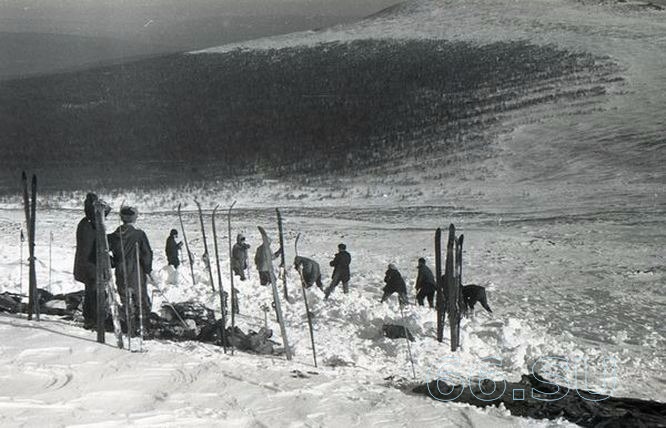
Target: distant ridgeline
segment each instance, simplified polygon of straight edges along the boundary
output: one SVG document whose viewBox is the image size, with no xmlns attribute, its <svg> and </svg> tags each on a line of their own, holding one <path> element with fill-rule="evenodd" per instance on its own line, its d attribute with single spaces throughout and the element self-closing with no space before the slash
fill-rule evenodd
<svg viewBox="0 0 666 428">
<path fill-rule="evenodd" d="M 296 173 L 348 173 L 407 156 L 420 162 L 452 151 L 463 138 L 477 144 L 465 145 L 472 155 L 485 156 L 482 132 L 487 135 L 491 127 L 502 126 L 504 115 L 541 104 L 604 95 L 606 83 L 619 80 L 617 68 L 610 60 L 517 42 L 477 46 L 466 43 L 431 40 L 359 40 L 271 50 L 238 50 L 223 54 L 177 54 L 69 73 L 0 82 L 0 143 L 2 151 L 0 186 L 6 191 L 21 169 L 29 168 L 40 175 L 46 188 L 78 188 L 93 179 L 103 185 L 152 184 L 216 178 L 239 174 L 264 173 L 280 176 Z"/>
</svg>

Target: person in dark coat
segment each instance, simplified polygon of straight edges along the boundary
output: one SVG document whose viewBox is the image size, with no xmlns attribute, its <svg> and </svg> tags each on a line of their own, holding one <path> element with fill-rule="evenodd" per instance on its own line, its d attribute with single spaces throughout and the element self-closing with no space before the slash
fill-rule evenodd
<svg viewBox="0 0 666 428">
<path fill-rule="evenodd" d="M 251 246 L 246 243 L 246 239 L 244 235 L 238 234 L 236 238 L 236 242 L 232 249 L 231 262 L 231 266 L 234 274 L 240 276 L 241 281 L 246 281 L 245 271 L 248 267 L 248 250 Z"/>
<path fill-rule="evenodd" d="M 138 215 L 138 209 L 131 207 L 123 207 L 120 212 L 122 223 L 112 234 L 108 235 L 109 248 L 112 254 L 115 271 L 116 283 L 121 301 L 124 307 L 128 304 L 126 300 L 126 287 L 128 287 L 131 301 L 130 310 L 130 317 L 137 332 L 139 325 L 139 287 L 141 287 L 141 309 L 146 323 L 151 309 L 150 297 L 147 290 L 147 276 L 151 274 L 152 270 L 153 253 L 145 232 L 135 227 L 134 224 Z M 136 246 L 138 242 L 139 271 L 137 271 L 137 257 Z"/>
<path fill-rule="evenodd" d="M 96 244 L 95 221 L 94 202 L 98 200 L 98 196 L 94 193 L 88 193 L 84 202 L 84 207 L 85 217 L 81 219 L 77 226 L 76 237 L 76 248 L 73 272 L 75 280 L 83 283 L 85 292 L 83 306 L 84 328 L 91 328 L 96 325 L 97 311 L 96 254 Z M 105 216 L 109 213 L 111 208 L 105 204 Z"/>
<path fill-rule="evenodd" d="M 325 291 L 325 298 L 326 300 L 340 282 L 343 282 L 343 293 L 348 294 L 348 283 L 350 279 L 350 273 L 351 255 L 346 250 L 346 245 L 342 243 L 338 245 L 338 252 L 330 263 L 330 265 L 334 268 L 332 276 L 332 280 L 329 286 Z"/>
<path fill-rule="evenodd" d="M 433 274 L 429 267 L 426 264 L 426 260 L 423 258 L 419 258 L 417 267 L 418 271 L 415 287 L 417 291 L 416 298 L 420 306 L 424 306 L 424 299 L 427 298 L 430 308 L 434 308 L 434 297 L 437 285 Z"/>
<path fill-rule="evenodd" d="M 167 238 L 165 250 L 168 262 L 168 264 L 172 266 L 177 270 L 180 264 L 179 251 L 182 246 L 182 242 L 177 242 L 176 240 L 178 237 L 178 232 L 175 228 L 170 231 L 170 236 Z"/>
<path fill-rule="evenodd" d="M 319 264 L 315 261 L 306 257 L 296 256 L 294 260 L 294 268 L 297 270 L 301 269 L 306 288 L 310 288 L 315 282 L 319 288 L 323 291 L 323 286 L 321 277 L 321 273 Z"/>
<path fill-rule="evenodd" d="M 388 269 L 385 274 L 384 282 L 387 283 L 383 289 L 383 295 L 381 299 L 381 303 L 388 299 L 393 293 L 398 293 L 400 304 L 408 304 L 406 283 L 405 282 L 397 268 L 394 264 L 389 264 Z"/>
<path fill-rule="evenodd" d="M 271 273 L 273 273 L 272 261 L 280 256 L 281 248 L 274 253 L 270 252 L 270 246 L 269 251 L 271 255 L 271 259 L 267 260 L 264 253 L 264 246 L 262 243 L 257 249 L 255 255 L 254 261 L 258 271 L 260 279 L 260 284 L 265 286 L 271 282 Z M 271 242 L 269 238 L 268 240 L 269 247 Z"/>
</svg>

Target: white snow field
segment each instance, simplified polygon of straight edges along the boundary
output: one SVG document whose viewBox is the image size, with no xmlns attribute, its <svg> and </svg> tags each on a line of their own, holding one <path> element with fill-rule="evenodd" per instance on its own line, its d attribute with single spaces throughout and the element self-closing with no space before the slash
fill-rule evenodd
<svg viewBox="0 0 666 428">
<path fill-rule="evenodd" d="M 289 273 L 291 303 L 283 302 L 288 334 L 296 355 L 291 363 L 282 357 L 256 356 L 238 352 L 232 357 L 214 345 L 184 342 L 145 341 L 146 353 L 131 353 L 95 343 L 95 333 L 50 316 L 38 323 L 25 321 L 25 316 L 0 314 L 1 345 L 0 424 L 7 426 L 117 425 L 123 423 L 159 426 L 207 425 L 252 426 L 489 426 L 567 426 L 566 421 L 538 421 L 515 418 L 504 409 L 480 409 L 460 404 L 447 404 L 407 393 L 399 388 L 432 379 L 442 365 L 440 359 L 450 357 L 447 328 L 443 345 L 435 340 L 435 316 L 432 310 L 410 305 L 406 311 L 406 323 L 417 339 L 412 345 L 417 378 L 413 380 L 405 341 L 383 338 L 382 323 L 402 323 L 396 296 L 387 304 L 379 304 L 383 276 L 387 262 L 395 262 L 408 281 L 412 300 L 416 260 L 420 255 L 432 260 L 433 230 L 445 219 L 456 222 L 465 236 L 464 281 L 487 285 L 492 317 L 479 307 L 473 320 L 463 321 L 459 374 L 475 377 L 482 358 L 495 357 L 502 361 L 495 377 L 516 380 L 540 357 L 587 358 L 593 385 L 603 389 L 603 361 L 606 356 L 616 360 L 618 378 L 612 395 L 664 400 L 664 339 L 661 318 L 664 271 L 658 265 L 658 243 L 646 244 L 652 225 L 627 227 L 615 218 L 594 220 L 571 217 L 519 220 L 520 216 L 500 218 L 433 208 L 395 210 L 342 208 L 334 209 L 284 209 L 287 257 L 292 259 L 295 233 L 302 233 L 298 253 L 318 259 L 326 277 L 331 273 L 327 264 L 338 242 L 345 242 L 353 257 L 351 291 L 347 296 L 338 289 L 326 303 L 320 290 L 307 291 L 314 321 L 319 368 L 313 366 L 304 308 L 295 270 Z M 59 210 L 40 210 L 37 233 L 38 283 L 54 292 L 81 289 L 72 277 L 75 227 L 81 213 Z M 155 269 L 170 301 L 198 300 L 219 311 L 218 295 L 211 292 L 204 269 L 197 263 L 197 285 L 192 285 L 185 264 L 181 268 L 180 285 L 166 284 L 164 242 L 170 228 L 177 226 L 177 215 L 173 212 L 141 215 L 138 225 L 146 230 L 155 252 Z M 243 330 L 260 328 L 264 321 L 260 306 L 272 300 L 270 289 L 259 285 L 256 271 L 247 282 L 236 282 L 241 298 L 239 325 Z M 260 239 L 255 224 L 263 224 L 276 239 L 274 210 L 238 210 L 233 217 L 234 232 L 244 232 L 255 249 Z M 19 291 L 18 240 L 8 241 L 0 249 L 1 291 Z M 193 252 L 199 256 L 204 252 L 196 214 L 185 213 L 185 225 Z M 5 233 L 19 231 L 22 211 L 4 210 L 0 216 Z M 52 280 L 48 288 L 48 233 L 54 233 Z M 224 283 L 228 290 L 228 255 L 224 249 L 222 260 Z M 282 342 L 273 312 L 268 317 L 276 341 Z M 226 249 L 227 233 L 220 233 L 220 247 Z M 157 295 L 153 303 L 155 311 L 161 302 Z M 110 224 L 118 221 L 111 213 Z"/>
<path fill-rule="evenodd" d="M 296 353 L 294 360 L 237 353 L 232 357 L 211 344 L 146 341 L 144 353 L 130 353 L 94 343 L 95 334 L 50 316 L 39 323 L 0 313 L 0 426 L 116 426 L 122 424 L 157 426 L 572 426 L 567 421 L 538 421 L 514 417 L 504 408 L 481 409 L 457 403 L 443 403 L 408 393 L 410 385 L 432 379 L 451 355 L 446 329 L 444 344 L 435 340 L 435 315 L 430 309 L 408 306 L 405 323 L 417 338 L 411 346 L 417 376 L 414 381 L 405 341 L 383 338 L 382 323 L 402 323 L 396 297 L 382 306 L 379 301 L 386 264 L 395 262 L 409 284 L 412 301 L 417 258 L 424 255 L 432 268 L 434 229 L 454 223 L 465 238 L 463 281 L 487 286 L 492 315 L 477 307 L 475 318 L 463 320 L 459 375 L 475 377 L 483 358 L 502 360 L 493 377 L 516 381 L 541 357 L 587 359 L 591 390 L 613 385 L 612 395 L 666 401 L 665 253 L 666 207 L 665 196 L 666 14 L 631 3 L 530 0 L 413 1 L 366 21 L 329 30 L 294 34 L 208 50 L 206 54 L 222 54 L 234 49 L 266 49 L 370 38 L 466 40 L 481 44 L 518 40 L 604 57 L 617 64 L 624 81 L 608 83 L 605 94 L 586 104 L 542 104 L 507 113 L 489 135 L 488 155 L 477 153 L 478 144 L 446 152 L 428 166 L 396 163 L 358 178 L 332 180 L 253 181 L 253 186 L 217 181 L 204 188 L 185 185 L 172 191 L 151 189 L 98 191 L 114 208 L 109 223 L 118 224 L 117 210 L 123 200 L 141 210 L 138 225 L 146 231 L 155 251 L 155 266 L 170 301 L 196 300 L 220 311 L 200 260 L 204 249 L 193 202 L 195 195 L 207 209 L 206 222 L 214 205 L 240 201 L 233 217 L 234 232 L 244 232 L 255 250 L 260 241 L 256 225 L 265 226 L 276 242 L 275 206 L 283 207 L 288 259 L 292 259 L 295 234 L 302 233 L 298 252 L 319 261 L 327 278 L 331 272 L 328 264 L 339 242 L 345 242 L 353 257 L 351 291 L 347 296 L 337 290 L 326 303 L 318 290 L 309 291 L 320 368 L 313 368 L 304 307 L 295 271 L 289 270 L 291 303 L 283 302 L 288 334 Z M 72 278 L 76 224 L 81 217 L 84 192 L 40 195 L 37 225 L 38 284 L 54 293 L 82 289 Z M 0 214 L 0 291 L 20 291 L 20 230 L 24 219 L 18 195 L 3 199 Z M 167 284 L 163 246 L 170 229 L 179 226 L 174 206 L 183 201 L 187 234 L 198 260 L 195 285 L 183 264 L 179 285 Z M 238 284 L 241 300 L 239 326 L 245 330 L 263 326 L 261 305 L 271 301 L 270 289 L 259 286 L 255 270 L 249 280 Z M 226 218 L 220 214 L 218 225 L 225 287 L 229 287 Z M 49 233 L 54 235 L 51 281 L 49 285 Z M 268 317 L 276 341 L 282 341 L 272 312 Z M 616 361 L 615 374 L 602 372 L 606 359 Z"/>
</svg>

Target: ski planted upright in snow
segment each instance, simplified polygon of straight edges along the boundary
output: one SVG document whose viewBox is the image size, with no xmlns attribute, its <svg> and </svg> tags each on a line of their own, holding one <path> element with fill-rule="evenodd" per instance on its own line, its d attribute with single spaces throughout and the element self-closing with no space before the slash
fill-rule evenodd
<svg viewBox="0 0 666 428">
<path fill-rule="evenodd" d="M 287 360 L 291 360 L 292 358 L 291 350 L 289 346 L 284 320 L 281 308 L 279 292 L 277 286 L 277 281 L 273 270 L 272 263 L 270 263 L 270 272 L 269 270 L 271 284 L 273 292 L 274 303 L 277 317 L 279 323 L 284 344 L 284 347 Z M 262 237 L 264 256 L 266 260 L 272 260 L 272 256 L 268 237 L 264 229 L 260 226 L 257 226 Z"/>
<path fill-rule="evenodd" d="M 462 289 L 463 285 L 462 278 L 462 261 L 463 247 L 464 235 L 462 234 L 456 239 L 455 274 L 459 292 L 458 297 L 458 305 L 460 312 L 460 316 L 466 313 L 466 306 L 464 303 Z"/>
<path fill-rule="evenodd" d="M 31 185 L 31 198 L 28 191 L 28 185 L 27 176 L 24 171 L 22 175 L 24 204 L 26 220 L 26 224 L 28 235 L 29 265 L 29 288 L 28 319 L 31 320 L 34 312 L 36 321 L 40 321 L 39 306 L 39 300 L 36 281 L 35 254 L 35 236 L 36 196 L 37 177 L 33 173 Z"/>
<path fill-rule="evenodd" d="M 201 206 L 199 202 L 195 200 L 195 202 L 198 208 L 199 217 L 201 226 L 202 235 L 204 246 L 204 253 L 205 263 L 208 271 L 212 289 L 213 293 L 215 291 L 213 275 L 211 267 L 210 258 L 210 254 L 208 250 L 206 235 Z"/>
<path fill-rule="evenodd" d="M 443 340 L 443 333 L 446 311 L 445 313 L 444 284 L 442 278 L 441 242 L 441 228 L 437 228 L 435 234 L 435 271 L 437 288 L 436 295 L 437 325 L 437 340 L 441 343 Z"/>
<path fill-rule="evenodd" d="M 315 367 L 317 367 L 317 363 L 315 345 L 313 330 L 312 321 L 312 315 L 309 310 L 309 306 L 306 293 L 306 287 L 305 280 L 303 274 L 302 265 L 299 264 L 297 267 L 301 281 L 302 291 L 305 304 L 307 318 L 308 324 L 312 347 L 313 357 Z M 300 233 L 296 236 L 295 245 L 295 255 L 298 256 L 298 242 L 300 237 Z"/>
<path fill-rule="evenodd" d="M 288 301 L 287 271 L 286 267 L 285 256 L 284 238 L 283 231 L 282 217 L 279 209 L 276 208 L 279 235 L 280 253 L 281 258 L 280 267 L 282 276 L 284 296 L 285 300 Z"/>
<path fill-rule="evenodd" d="M 184 241 L 190 268 L 192 278 L 192 282 L 193 286 L 196 282 L 195 279 L 193 263 L 194 263 L 191 252 L 190 252 L 187 238 L 183 223 L 181 211 L 181 205 L 179 202 L 178 209 L 178 214 L 179 218 Z"/>
<path fill-rule="evenodd" d="M 97 340 L 101 343 L 105 343 L 104 332 L 104 323 L 106 316 L 106 306 L 104 300 L 105 294 L 107 299 L 108 305 L 112 316 L 114 332 L 117 342 L 118 349 L 123 349 L 123 343 L 121 327 L 119 317 L 119 312 L 115 289 L 112 280 L 111 263 L 109 255 L 109 248 L 105 223 L 105 204 L 98 200 L 94 202 L 95 218 L 96 250 L 97 312 Z"/>
<path fill-rule="evenodd" d="M 449 230 L 445 268 L 446 286 L 446 302 L 449 319 L 451 338 L 451 351 L 454 352 L 459 348 L 459 335 L 460 313 L 458 306 L 459 295 L 460 295 L 458 282 L 455 273 L 455 226 L 451 223 Z"/>
<path fill-rule="evenodd" d="M 226 308 L 224 296 L 224 291 L 222 281 L 220 264 L 219 257 L 218 242 L 217 238 L 215 218 L 216 212 L 219 207 L 219 203 L 213 210 L 212 215 L 212 229 L 216 262 L 218 281 L 218 289 L 220 298 L 221 312 L 221 320 L 220 337 L 225 355 L 227 351 L 226 342 Z"/>
<path fill-rule="evenodd" d="M 230 279 L 230 283 L 231 291 L 230 289 L 231 311 L 231 322 L 232 332 L 235 332 L 235 316 L 238 309 L 238 303 L 236 300 L 237 297 L 234 285 L 234 276 L 232 260 L 233 255 L 232 252 L 232 239 L 231 218 L 231 214 L 236 202 L 235 200 L 231 205 L 228 210 L 228 237 L 229 257 Z M 231 344 L 231 353 L 233 356 L 234 352 L 233 344 Z"/>
</svg>

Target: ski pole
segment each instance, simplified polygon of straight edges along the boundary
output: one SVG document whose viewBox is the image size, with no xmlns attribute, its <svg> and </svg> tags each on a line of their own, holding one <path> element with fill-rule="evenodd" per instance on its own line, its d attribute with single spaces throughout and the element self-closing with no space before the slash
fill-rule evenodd
<svg viewBox="0 0 666 428">
<path fill-rule="evenodd" d="M 19 278 L 20 284 L 20 293 L 22 293 L 23 264 L 23 246 L 25 238 L 23 232 L 22 228 L 20 231 L 20 280 Z"/>
<path fill-rule="evenodd" d="M 143 312 L 142 289 L 142 278 L 140 261 L 139 252 L 139 244 L 137 241 L 135 244 L 136 259 L 137 277 L 138 298 L 139 302 L 139 327 L 140 337 L 139 348 L 139 352 L 142 352 L 142 347 L 144 331 L 143 320 Z"/>
<path fill-rule="evenodd" d="M 53 236 L 53 232 L 50 232 L 49 249 L 49 280 L 48 282 L 49 290 L 51 289 L 52 273 L 52 250 Z"/>
<path fill-rule="evenodd" d="M 403 307 L 403 303 L 399 301 L 399 305 L 403 324 L 404 331 L 408 349 L 409 356 L 412 368 L 414 380 L 416 377 L 414 363 L 411 351 L 411 347 L 410 343 L 409 336 L 404 315 Z"/>
</svg>

